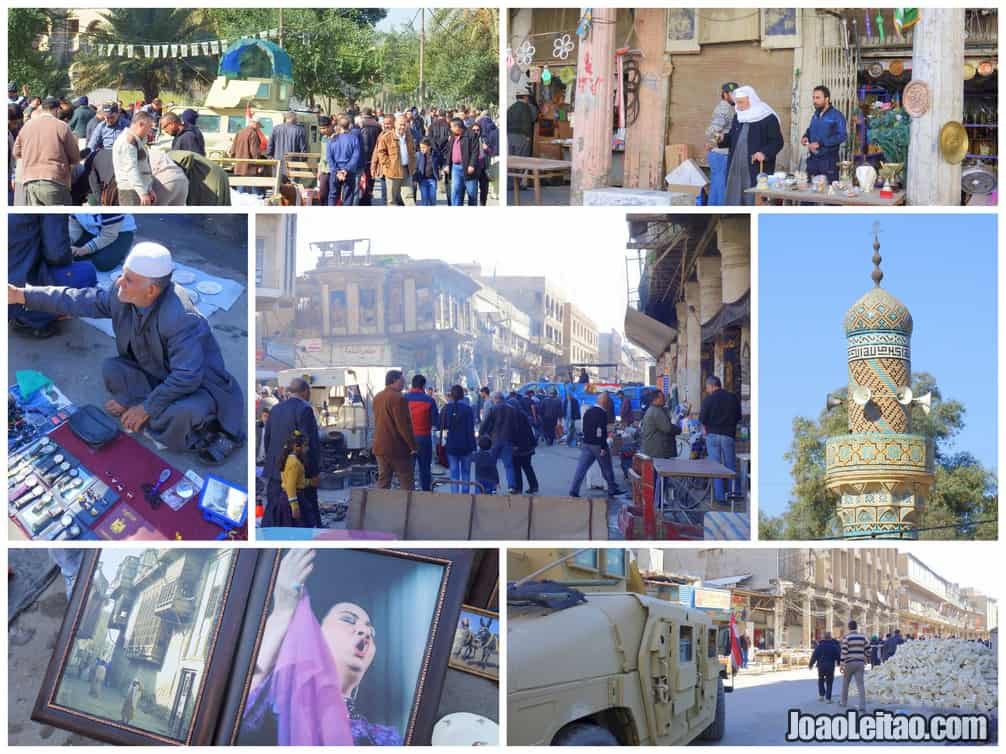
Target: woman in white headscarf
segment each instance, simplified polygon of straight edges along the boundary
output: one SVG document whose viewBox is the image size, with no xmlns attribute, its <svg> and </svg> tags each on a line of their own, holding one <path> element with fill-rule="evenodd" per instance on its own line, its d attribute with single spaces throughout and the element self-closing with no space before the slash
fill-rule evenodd
<svg viewBox="0 0 1006 754">
<path fill-rule="evenodd" d="M 725 205 L 753 205 L 753 195 L 744 192 L 755 185 L 758 173 L 763 171 L 769 173 L 775 172 L 775 158 L 784 145 L 779 118 L 772 108 L 760 98 L 751 86 L 741 86 L 733 92 L 736 109 L 731 129 L 720 138 L 720 145 L 729 147 Z"/>
</svg>

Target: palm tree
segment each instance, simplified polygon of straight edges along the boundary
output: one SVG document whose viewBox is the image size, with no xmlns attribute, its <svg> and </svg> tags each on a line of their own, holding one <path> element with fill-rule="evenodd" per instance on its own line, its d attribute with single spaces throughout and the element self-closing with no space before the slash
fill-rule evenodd
<svg viewBox="0 0 1006 754">
<path fill-rule="evenodd" d="M 100 57 L 97 53 L 97 44 L 124 43 L 139 45 L 174 44 L 208 40 L 214 37 L 203 12 L 190 9 L 164 8 L 115 8 L 103 13 L 103 21 L 89 39 L 90 53 L 79 58 L 72 71 L 74 90 L 83 91 L 105 87 L 142 90 L 146 102 L 157 96 L 161 90 L 170 87 L 176 91 L 190 89 L 196 82 L 211 83 L 215 75 L 215 57 L 203 56 L 185 58 L 150 58 L 138 57 Z"/>
</svg>

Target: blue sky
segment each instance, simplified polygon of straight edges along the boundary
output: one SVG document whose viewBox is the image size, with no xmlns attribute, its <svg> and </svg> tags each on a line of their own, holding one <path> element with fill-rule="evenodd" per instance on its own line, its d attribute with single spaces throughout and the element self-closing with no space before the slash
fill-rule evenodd
<svg viewBox="0 0 1006 754">
<path fill-rule="evenodd" d="M 390 31 L 399 29 L 403 25 L 408 24 L 416 14 L 419 8 L 388 8 L 387 16 L 378 23 L 376 29 L 383 31 Z"/>
<path fill-rule="evenodd" d="M 965 426 L 952 449 L 969 451 L 988 467 L 997 467 L 997 246 L 995 216 L 982 214 L 937 215 L 908 213 L 896 215 L 848 214 L 761 215 L 759 219 L 759 258 L 758 381 L 759 421 L 758 450 L 761 479 L 758 498 L 760 509 L 773 516 L 785 510 L 792 484 L 784 454 L 790 445 L 792 419 L 797 416 L 818 417 L 828 392 L 847 384 L 847 369 L 842 321 L 845 311 L 872 286 L 872 224 L 880 219 L 883 287 L 907 305 L 913 315 L 912 370 L 933 373 L 944 398 L 961 400 L 966 407 Z"/>
</svg>

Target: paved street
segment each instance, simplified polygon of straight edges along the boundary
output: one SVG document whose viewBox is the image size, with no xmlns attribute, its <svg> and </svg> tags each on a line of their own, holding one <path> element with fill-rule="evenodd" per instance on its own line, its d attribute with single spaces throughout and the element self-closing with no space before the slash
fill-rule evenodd
<svg viewBox="0 0 1006 754">
<path fill-rule="evenodd" d="M 96 745 L 102 743 L 81 735 L 30 721 L 30 714 L 53 649 L 66 607 L 64 579 L 58 576 L 48 587 L 36 602 L 8 625 L 8 746 L 38 745 L 53 746 L 78 745 Z M 15 561 L 17 551 L 11 551 L 10 560 Z M 30 633 L 32 637 L 24 644 L 19 637 L 27 638 Z"/>
<path fill-rule="evenodd" d="M 804 713 L 835 715 L 845 711 L 839 706 L 842 678 L 840 674 L 836 675 L 833 694 L 834 703 L 830 705 L 817 700 L 817 680 L 816 671 L 802 669 L 748 675 L 742 672 L 737 678 L 735 692 L 726 695 L 727 707 L 726 734 L 718 745 L 747 746 L 773 746 L 794 743 L 786 741 L 788 713 L 789 709 L 799 709 Z M 898 711 L 935 714 L 934 710 L 913 709 L 894 705 L 876 705 L 868 701 L 867 709 L 870 713 L 879 707 L 892 712 Z M 854 685 L 851 691 L 850 706 L 854 707 L 859 699 Z"/>
</svg>

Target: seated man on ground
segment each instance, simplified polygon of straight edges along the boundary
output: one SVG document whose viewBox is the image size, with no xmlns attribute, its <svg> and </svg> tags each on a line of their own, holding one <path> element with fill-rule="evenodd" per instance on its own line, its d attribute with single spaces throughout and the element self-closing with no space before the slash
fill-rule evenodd
<svg viewBox="0 0 1006 754">
<path fill-rule="evenodd" d="M 193 305 L 184 289 L 172 283 L 173 262 L 169 250 L 158 243 L 142 242 L 135 245 L 125 261 L 122 275 L 107 289 L 8 285 L 8 305 L 21 305 L 28 311 L 76 317 L 111 318 L 119 356 L 103 361 L 102 376 L 111 398 L 104 406 L 131 433 L 145 428 L 150 437 L 174 451 L 195 451 L 205 465 L 220 464 L 245 438 L 245 415 L 242 391 L 236 379 L 227 372 L 221 351 L 207 321 Z"/>
</svg>

